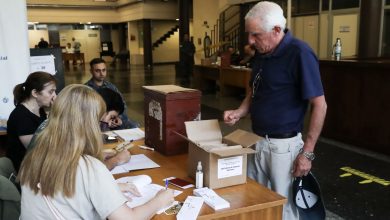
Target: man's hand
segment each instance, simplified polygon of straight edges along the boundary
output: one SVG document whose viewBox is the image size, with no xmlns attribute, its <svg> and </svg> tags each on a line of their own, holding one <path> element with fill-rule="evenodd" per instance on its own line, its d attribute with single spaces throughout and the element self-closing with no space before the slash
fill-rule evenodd
<svg viewBox="0 0 390 220">
<path fill-rule="evenodd" d="M 307 158 L 301 153 L 296 157 L 296 158 L 293 165 L 293 176 L 295 177 L 299 177 L 306 176 L 309 172 L 311 169 L 312 165 L 312 161 Z"/>
<path fill-rule="evenodd" d="M 224 120 L 224 122 L 228 125 L 232 126 L 233 125 L 238 121 L 240 120 L 240 116 L 236 110 L 229 110 L 225 111 L 223 116 Z"/>
</svg>

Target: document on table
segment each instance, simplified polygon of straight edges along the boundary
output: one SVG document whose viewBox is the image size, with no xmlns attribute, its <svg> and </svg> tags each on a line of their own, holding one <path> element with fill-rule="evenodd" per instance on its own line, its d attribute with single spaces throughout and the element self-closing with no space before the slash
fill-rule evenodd
<svg viewBox="0 0 390 220">
<path fill-rule="evenodd" d="M 138 197 L 133 195 L 134 194 L 128 193 L 124 193 L 126 196 L 131 198 L 131 202 L 127 202 L 127 206 L 133 208 L 144 204 L 152 199 L 161 189 L 165 189 L 166 188 L 162 186 L 157 184 L 153 184 L 151 179 L 149 176 L 145 175 L 140 175 L 138 176 L 132 176 L 124 177 L 117 179 L 117 183 L 133 183 L 136 187 L 142 196 Z M 183 191 L 175 190 L 174 191 L 174 196 L 180 195 Z M 158 212 L 158 214 L 163 212 L 167 207 Z"/>
<path fill-rule="evenodd" d="M 133 141 L 142 139 L 146 136 L 145 135 L 144 131 L 139 128 L 134 128 L 132 129 L 114 130 L 113 132 L 116 134 L 125 141 Z"/>
<path fill-rule="evenodd" d="M 112 174 L 116 174 L 128 172 L 132 170 L 137 170 L 155 168 L 160 167 L 159 165 L 143 154 L 138 154 L 136 155 L 131 155 L 131 159 L 127 163 L 114 167 L 111 171 Z"/>
</svg>

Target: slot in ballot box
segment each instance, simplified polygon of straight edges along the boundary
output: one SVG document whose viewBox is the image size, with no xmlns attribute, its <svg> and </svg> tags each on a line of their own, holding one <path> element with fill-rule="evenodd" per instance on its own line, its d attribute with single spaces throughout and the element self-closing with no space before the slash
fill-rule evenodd
<svg viewBox="0 0 390 220">
<path fill-rule="evenodd" d="M 177 133 L 185 134 L 185 127 L 184 122 L 189 121 L 200 120 L 201 111 L 200 101 L 201 93 L 199 90 L 191 89 L 173 85 L 160 85 L 156 86 L 143 86 L 144 92 L 145 141 L 145 144 L 150 147 L 165 155 L 173 155 L 185 153 L 188 151 L 188 142 L 176 134 Z"/>
</svg>

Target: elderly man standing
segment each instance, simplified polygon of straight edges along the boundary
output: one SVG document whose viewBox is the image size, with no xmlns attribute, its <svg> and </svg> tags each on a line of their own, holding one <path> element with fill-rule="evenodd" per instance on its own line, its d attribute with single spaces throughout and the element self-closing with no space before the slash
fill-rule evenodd
<svg viewBox="0 0 390 220">
<path fill-rule="evenodd" d="M 225 111 L 224 116 L 225 123 L 232 125 L 250 112 L 253 132 L 265 138 L 255 145 L 257 153 L 248 158 L 248 176 L 269 187 L 289 199 L 283 210 L 283 220 L 299 219 L 298 211 L 293 201 L 292 184 L 294 177 L 306 175 L 311 170 L 315 146 L 323 126 L 327 107 L 320 77 L 318 61 L 312 49 L 305 43 L 293 37 L 289 30 L 285 29 L 286 20 L 279 5 L 271 2 L 263 1 L 255 5 L 247 14 L 245 18 L 245 25 L 249 43 L 255 46 L 259 54 L 257 55 L 253 64 L 252 75 L 250 82 L 251 90 L 247 95 L 238 109 Z M 304 122 L 304 116 L 310 104 L 311 109 L 310 113 L 310 121 L 306 138 L 303 140 L 301 133 Z"/>
</svg>

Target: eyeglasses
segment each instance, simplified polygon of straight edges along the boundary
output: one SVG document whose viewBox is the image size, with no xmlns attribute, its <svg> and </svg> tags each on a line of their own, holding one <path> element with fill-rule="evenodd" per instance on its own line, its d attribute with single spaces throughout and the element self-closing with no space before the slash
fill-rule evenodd
<svg viewBox="0 0 390 220">
<path fill-rule="evenodd" d="M 255 94 L 259 86 L 262 82 L 261 71 L 262 73 L 262 68 L 260 68 L 254 79 L 252 83 L 252 98 L 256 97 L 255 96 Z"/>
</svg>

